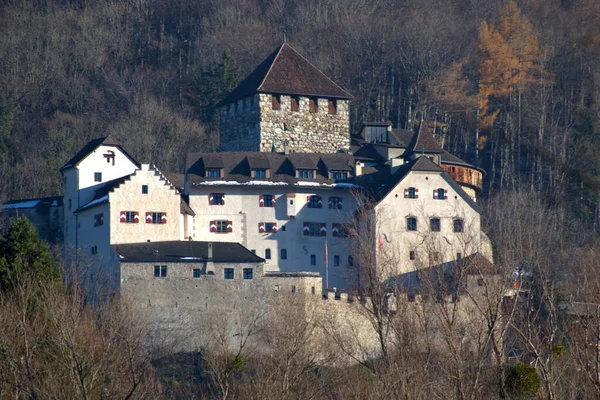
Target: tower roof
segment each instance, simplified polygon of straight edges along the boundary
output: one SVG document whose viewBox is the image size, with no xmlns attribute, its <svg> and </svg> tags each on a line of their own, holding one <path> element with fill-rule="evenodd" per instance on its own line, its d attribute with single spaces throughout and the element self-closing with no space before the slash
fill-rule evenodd
<svg viewBox="0 0 600 400">
<path fill-rule="evenodd" d="M 311 96 L 345 99 L 352 99 L 351 95 L 334 82 L 287 43 L 284 43 L 270 55 L 231 92 L 218 104 L 221 106 L 257 93 L 268 93 Z"/>
<path fill-rule="evenodd" d="M 440 154 L 443 151 L 431 132 L 424 126 L 424 122 L 422 120 L 419 126 L 418 132 L 414 135 L 408 148 L 408 152 L 413 152 L 417 153 L 419 152 Z"/>
</svg>

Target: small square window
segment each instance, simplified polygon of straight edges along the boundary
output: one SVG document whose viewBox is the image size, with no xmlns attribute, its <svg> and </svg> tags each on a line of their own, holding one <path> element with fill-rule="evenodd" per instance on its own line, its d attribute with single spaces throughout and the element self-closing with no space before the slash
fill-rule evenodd
<svg viewBox="0 0 600 400">
<path fill-rule="evenodd" d="M 235 279 L 234 278 L 234 269 L 232 268 L 225 268 L 224 271 L 224 279 L 229 280 Z"/>
<path fill-rule="evenodd" d="M 410 231 L 417 231 L 417 219 L 414 217 L 409 217 L 406 219 L 407 223 L 407 230 Z"/>
<path fill-rule="evenodd" d="M 201 270 L 199 269 L 193 269 L 193 277 L 195 278 L 199 278 L 201 274 Z"/>
<path fill-rule="evenodd" d="M 464 229 L 463 219 L 455 219 L 453 222 L 453 231 L 457 233 L 462 233 Z"/>
<path fill-rule="evenodd" d="M 416 258 L 416 252 L 414 251 L 410 251 L 409 254 L 409 259 L 411 260 L 415 260 Z"/>
<path fill-rule="evenodd" d="M 282 260 L 286 260 L 287 258 L 287 249 L 281 249 L 281 258 Z"/>
<path fill-rule="evenodd" d="M 431 218 L 430 221 L 430 230 L 433 232 L 440 232 L 441 228 L 441 223 L 439 218 Z"/>
<path fill-rule="evenodd" d="M 265 169 L 255 169 L 254 168 L 253 173 L 254 178 L 266 178 L 267 176 L 267 170 Z"/>
<path fill-rule="evenodd" d="M 167 275 L 167 267 L 168 266 L 164 265 L 162 266 L 161 267 L 161 277 L 166 277 Z"/>
<path fill-rule="evenodd" d="M 103 225 L 104 222 L 103 213 L 95 215 L 94 216 L 94 227 L 97 227 Z"/>
<path fill-rule="evenodd" d="M 316 291 L 314 286 L 312 286 L 311 289 L 311 294 L 314 295 L 315 295 Z"/>
<path fill-rule="evenodd" d="M 263 195 L 264 207 L 273 207 L 273 195 Z"/>
<path fill-rule="evenodd" d="M 212 205 L 222 205 L 224 204 L 223 193 L 211 193 L 212 199 L 213 197 Z"/>
<path fill-rule="evenodd" d="M 416 197 L 416 191 L 414 187 L 410 187 L 408 190 L 408 196 L 406 196 L 410 199 L 415 199 Z"/>
<path fill-rule="evenodd" d="M 274 223 L 265 223 L 265 232 L 272 232 L 274 227 Z"/>
<path fill-rule="evenodd" d="M 296 287 L 294 284 L 291 288 L 291 292 L 294 293 L 296 292 Z"/>
<path fill-rule="evenodd" d="M 227 222 L 229 221 L 223 220 L 219 220 L 217 221 L 216 222 L 216 229 L 217 233 L 226 233 L 227 231 Z"/>
<path fill-rule="evenodd" d="M 265 249 L 265 259 L 271 259 L 271 249 Z"/>
<path fill-rule="evenodd" d="M 256 254 L 256 249 L 252 249 L 251 252 L 254 254 Z"/>
<path fill-rule="evenodd" d="M 336 266 L 336 267 L 340 265 L 340 256 L 338 255 L 334 255 L 334 266 Z"/>
<path fill-rule="evenodd" d="M 151 217 L 152 215 L 152 224 L 162 224 L 166 222 L 164 221 L 163 220 L 163 213 L 161 212 L 152 212 Z"/>
<path fill-rule="evenodd" d="M 220 178 L 221 176 L 221 169 L 215 168 L 211 168 L 207 169 L 207 177 L 212 178 Z"/>
<path fill-rule="evenodd" d="M 310 264 L 311 266 L 315 266 L 316 264 L 316 256 L 315 254 L 311 254 L 310 257 Z"/>
<path fill-rule="evenodd" d="M 94 181 L 97 182 L 102 182 L 102 173 L 100 172 L 95 172 L 94 175 Z"/>
<path fill-rule="evenodd" d="M 478 278 L 477 283 L 478 286 L 484 286 L 484 279 L 482 278 Z"/>
<path fill-rule="evenodd" d="M 142 185 L 142 194 L 148 194 L 148 185 Z"/>
<path fill-rule="evenodd" d="M 244 268 L 243 271 L 243 279 L 253 279 L 253 269 L 251 268 Z"/>
<path fill-rule="evenodd" d="M 463 260 L 462 259 L 462 253 L 458 252 L 460 253 L 456 253 L 456 259 L 459 261 Z"/>
<path fill-rule="evenodd" d="M 321 198 L 320 196 L 312 195 L 309 200 L 309 205 L 308 203 L 309 208 L 321 208 Z"/>
<path fill-rule="evenodd" d="M 156 265 L 154 267 L 154 277 L 160 277 L 160 266 Z"/>
<path fill-rule="evenodd" d="M 91 249 L 91 255 L 97 255 L 98 252 L 97 247 L 98 246 L 92 246 Z"/>
</svg>

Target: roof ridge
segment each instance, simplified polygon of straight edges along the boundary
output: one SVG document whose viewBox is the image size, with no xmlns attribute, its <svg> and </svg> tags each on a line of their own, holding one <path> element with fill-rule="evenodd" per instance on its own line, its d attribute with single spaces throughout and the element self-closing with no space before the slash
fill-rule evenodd
<svg viewBox="0 0 600 400">
<path fill-rule="evenodd" d="M 277 51 L 277 53 L 273 59 L 269 68 L 260 83 L 257 87 L 257 91 L 260 91 L 262 86 L 269 75 L 276 61 L 280 54 L 281 54 L 282 50 L 287 43 L 283 42 Z"/>
<path fill-rule="evenodd" d="M 299 52 L 296 49 L 286 42 L 284 42 L 281 47 L 270 68 L 265 77 L 270 73 L 271 69 L 278 57 L 281 51 L 286 45 L 295 53 L 324 77 L 345 93 L 350 97 L 354 97 L 339 85 L 332 79 L 323 72 L 316 66 Z M 263 81 L 258 89 L 262 86 Z"/>
</svg>

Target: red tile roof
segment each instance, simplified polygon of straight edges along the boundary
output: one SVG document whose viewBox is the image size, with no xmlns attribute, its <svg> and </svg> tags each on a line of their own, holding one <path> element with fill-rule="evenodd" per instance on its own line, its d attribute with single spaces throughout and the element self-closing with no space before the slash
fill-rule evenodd
<svg viewBox="0 0 600 400">
<path fill-rule="evenodd" d="M 351 99 L 352 96 L 329 78 L 288 44 L 284 43 L 271 54 L 230 93 L 220 102 L 219 106 L 259 93 L 289 94 L 344 99 Z"/>
</svg>

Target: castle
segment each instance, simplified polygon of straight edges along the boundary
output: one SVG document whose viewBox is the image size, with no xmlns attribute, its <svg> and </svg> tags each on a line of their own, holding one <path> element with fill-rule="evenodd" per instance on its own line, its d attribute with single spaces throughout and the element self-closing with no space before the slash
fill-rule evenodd
<svg viewBox="0 0 600 400">
<path fill-rule="evenodd" d="M 251 300 L 265 305 L 273 293 L 286 292 L 320 299 L 325 289 L 356 289 L 358 264 L 352 248 L 351 227 L 364 209 L 376 223 L 353 232 L 371 247 L 376 264 L 387 260 L 386 279 L 481 253 L 491 260 L 491 245 L 480 228 L 480 210 L 475 200 L 482 187 L 482 171 L 443 150 L 423 122 L 414 130 L 395 129 L 388 123 L 364 123 L 360 131 L 350 135 L 349 104 L 352 96 L 316 68 L 285 42 L 220 102 L 220 153 L 188 153 L 184 173 L 164 173 L 156 166 L 138 162 L 113 136 L 91 140 L 60 169 L 64 178 L 64 196 L 52 203 L 59 215 L 65 215 L 61 227 L 67 264 L 84 266 L 89 286 L 128 297 L 139 310 L 148 313 L 163 333 L 203 324 L 207 315 L 228 312 Z M 38 202 L 31 200 L 5 203 L 4 213 L 16 210 L 34 215 Z M 200 340 L 190 331 L 191 342 L 197 346 Z"/>
</svg>

